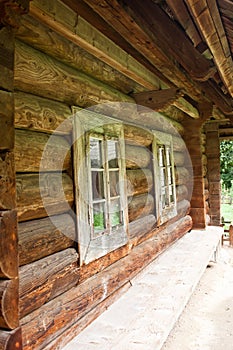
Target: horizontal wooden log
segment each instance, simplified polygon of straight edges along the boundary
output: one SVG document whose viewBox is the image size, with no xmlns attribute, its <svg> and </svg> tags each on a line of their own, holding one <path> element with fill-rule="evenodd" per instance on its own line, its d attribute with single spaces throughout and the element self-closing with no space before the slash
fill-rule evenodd
<svg viewBox="0 0 233 350">
<path fill-rule="evenodd" d="M 23 345 L 25 350 L 29 350 L 32 346 L 35 348 L 42 348 L 52 341 L 66 329 L 72 326 L 85 315 L 93 309 L 102 301 L 115 291 L 121 287 L 153 260 L 160 252 L 166 248 L 173 242 L 184 234 L 191 228 L 192 222 L 191 217 L 187 216 L 170 225 L 157 236 L 150 240 L 143 243 L 132 250 L 131 254 L 105 269 L 96 276 L 91 277 L 85 282 L 42 306 L 39 310 L 36 310 L 21 320 L 23 335 Z"/>
<path fill-rule="evenodd" d="M 13 278 L 15 279 L 5 280 L 0 280 L 0 328 L 2 328 L 10 330 L 18 327 L 19 323 L 18 306 L 18 301 L 19 295 L 18 290 L 19 286 L 18 282 L 18 278 Z"/>
<path fill-rule="evenodd" d="M 128 210 L 129 220 L 130 222 L 138 219 L 143 216 L 146 216 L 153 213 L 154 209 L 154 198 L 152 195 L 148 194 L 140 194 L 142 195 L 135 196 L 131 199 L 132 198 L 129 198 L 128 205 Z"/>
<path fill-rule="evenodd" d="M 152 172 L 148 169 L 138 169 L 134 170 L 128 170 L 126 171 L 127 181 L 127 192 L 128 196 L 137 195 L 145 193 L 149 193 L 151 190 L 153 185 L 153 181 Z"/>
<path fill-rule="evenodd" d="M 125 156 L 126 168 L 131 169 L 146 168 L 149 166 L 151 159 L 151 153 L 146 147 L 142 147 L 130 145 L 126 145 L 125 148 Z"/>
<path fill-rule="evenodd" d="M 15 137 L 15 168 L 17 172 L 28 172 L 51 171 L 61 171 L 68 170 L 71 165 L 71 153 L 70 149 L 71 147 L 64 137 L 56 135 L 50 136 L 44 133 L 35 132 L 26 130 L 16 130 Z"/>
<path fill-rule="evenodd" d="M 132 144 L 141 145 L 147 147 L 151 145 L 153 141 L 153 135 L 149 130 L 145 128 L 141 128 L 134 125 L 124 124 L 124 137 L 126 142 Z"/>
<path fill-rule="evenodd" d="M 0 90 L 0 150 L 12 150 L 14 146 L 14 98 L 13 93 Z M 3 77 L 0 74 L 1 78 Z M 0 48 L 0 52 L 1 54 L 1 50 Z"/>
<path fill-rule="evenodd" d="M 176 186 L 176 196 L 177 202 L 178 202 L 184 199 L 188 199 L 188 190 L 186 186 L 184 185 L 178 185 L 180 186 Z"/>
<path fill-rule="evenodd" d="M 77 285 L 79 278 L 78 255 L 75 249 L 71 248 L 56 253 L 32 263 L 21 267 L 19 271 L 19 304 L 20 318 L 39 308 L 45 303 L 68 290 Z"/>
<path fill-rule="evenodd" d="M 193 180 L 188 170 L 184 167 L 176 167 L 175 170 L 176 185 L 184 185 L 188 183 L 186 182 L 190 182 L 193 181 Z"/>
<path fill-rule="evenodd" d="M 84 107 L 99 103 L 103 103 L 107 101 L 115 102 L 113 101 L 132 102 L 131 98 L 112 88 L 88 76 L 83 73 L 56 60 L 16 40 L 15 61 L 15 73 L 14 77 L 15 83 L 15 87 L 19 90 L 41 96 L 42 97 L 50 98 L 73 105 L 83 106 Z"/>
<path fill-rule="evenodd" d="M 150 214 L 150 215 L 142 217 L 138 219 L 131 222 L 130 221 L 129 227 L 129 231 L 130 241 L 139 236 L 141 237 L 150 232 L 151 232 L 156 225 L 156 219 L 154 215 Z"/>
<path fill-rule="evenodd" d="M 1 173 L 0 180 L 0 210 L 5 210 L 14 209 L 16 204 L 15 199 L 15 175 L 14 160 L 14 156 L 13 152 L 7 152 L 3 151 L 1 152 L 0 153 L 0 175 Z"/>
<path fill-rule="evenodd" d="M 19 258 L 19 264 L 20 266 L 31 263 L 35 261 L 58 252 L 66 249 L 70 247 L 74 246 L 74 241 L 76 237 L 75 227 L 75 223 L 71 215 L 67 214 L 62 214 L 47 218 L 30 221 L 19 223 L 18 228 L 19 244 L 18 242 Z"/>
<path fill-rule="evenodd" d="M 67 174 L 51 173 L 41 173 L 39 182 L 39 174 L 18 174 L 16 178 L 17 192 L 17 201 L 18 221 L 24 221 L 46 217 L 50 215 L 54 215 L 63 213 L 69 211 L 74 199 L 73 190 L 73 183 L 71 178 Z"/>
<path fill-rule="evenodd" d="M 48 26 L 42 24 L 42 22 L 38 21 L 34 18 L 29 16 L 24 16 L 21 21 L 21 25 L 16 34 L 17 38 L 45 53 L 77 69 L 82 71 L 88 75 L 93 77 L 100 81 L 102 81 L 127 94 L 131 91 L 140 91 L 141 85 L 130 79 L 115 69 L 110 65 L 105 63 L 98 58 L 93 56 L 76 44 L 56 32 L 51 30 Z M 56 12 L 56 18 L 57 20 L 58 9 L 57 7 Z M 95 63 L 93 68 L 93 62 Z M 86 26 L 88 26 L 87 22 Z"/>
<path fill-rule="evenodd" d="M 13 29 L 8 26 L 6 27 L 1 27 L 0 30 L 0 54 L 1 58 L 0 65 L 0 74 L 1 78 L 0 83 L 0 87 L 5 90 L 12 91 L 13 91 L 14 86 L 13 82 L 13 78 L 14 72 L 13 74 L 14 66 L 14 36 Z"/>
<path fill-rule="evenodd" d="M 23 128 L 37 131 L 60 134 L 70 134 L 72 130 L 72 122 L 68 118 L 71 117 L 71 109 L 65 104 L 44 98 L 39 97 L 35 95 L 18 92 L 14 92 L 15 106 L 15 128 Z"/>
<path fill-rule="evenodd" d="M 174 162 L 175 166 L 180 167 L 178 166 L 183 166 L 185 162 L 185 154 L 182 152 L 174 152 L 173 154 L 174 158 Z"/>
<path fill-rule="evenodd" d="M 0 238 L 1 236 L 0 243 L 0 278 L 16 278 L 18 275 L 18 250 L 17 227 L 17 214 L 15 210 L 10 211 L 4 211 L 0 212 Z"/>
<path fill-rule="evenodd" d="M 21 328 L 16 328 L 15 330 L 9 331 L 0 330 L 0 349 L 3 350 L 9 350 L 22 349 L 22 335 Z"/>
</svg>

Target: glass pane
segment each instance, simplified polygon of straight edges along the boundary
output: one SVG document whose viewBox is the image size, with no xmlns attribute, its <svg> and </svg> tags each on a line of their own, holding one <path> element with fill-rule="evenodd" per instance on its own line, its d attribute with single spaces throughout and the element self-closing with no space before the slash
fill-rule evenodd
<svg viewBox="0 0 233 350">
<path fill-rule="evenodd" d="M 99 170 L 101 171 L 91 171 L 92 179 L 92 190 L 93 200 L 99 199 L 103 199 L 105 198 L 104 191 L 103 171 Z"/>
<path fill-rule="evenodd" d="M 109 175 L 110 189 L 110 197 L 114 197 L 119 195 L 119 171 L 109 171 Z"/>
<path fill-rule="evenodd" d="M 115 227 L 121 224 L 122 220 L 122 214 L 120 209 L 120 203 L 119 199 L 115 199 L 117 200 L 112 200 L 110 203 L 110 223 L 111 227 Z"/>
<path fill-rule="evenodd" d="M 91 167 L 94 168 L 101 168 L 102 166 L 102 140 L 94 138 L 90 138 L 90 153 Z"/>
<path fill-rule="evenodd" d="M 118 168 L 118 149 L 117 151 L 118 146 L 118 142 L 113 140 L 109 140 L 108 139 L 107 144 L 108 160 L 109 168 Z"/>
<path fill-rule="evenodd" d="M 98 204 L 93 204 L 93 216 L 94 232 L 97 233 L 102 231 L 106 228 L 105 221 L 105 203 L 96 203 Z"/>
</svg>

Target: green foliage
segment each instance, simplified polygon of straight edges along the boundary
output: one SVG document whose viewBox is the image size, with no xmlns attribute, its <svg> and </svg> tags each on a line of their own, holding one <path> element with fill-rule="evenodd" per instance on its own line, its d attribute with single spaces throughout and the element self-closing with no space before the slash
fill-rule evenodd
<svg viewBox="0 0 233 350">
<path fill-rule="evenodd" d="M 223 185 L 226 189 L 230 189 L 232 187 L 233 173 L 233 141 L 225 140 L 220 143 L 220 159 L 221 173 L 221 177 Z"/>
</svg>

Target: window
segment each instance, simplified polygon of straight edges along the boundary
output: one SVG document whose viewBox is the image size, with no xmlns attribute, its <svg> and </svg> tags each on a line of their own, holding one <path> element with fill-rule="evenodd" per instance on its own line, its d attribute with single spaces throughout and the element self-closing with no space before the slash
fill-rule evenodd
<svg viewBox="0 0 233 350">
<path fill-rule="evenodd" d="M 78 111 L 74 119 L 74 131 L 75 139 L 74 150 L 76 198 L 78 235 L 81 263 L 87 263 L 102 256 L 115 249 L 127 243 L 128 239 L 127 231 L 128 217 L 125 165 L 125 154 L 123 124 L 111 118 L 85 110 L 79 110 L 74 107 L 74 111 Z"/>
<path fill-rule="evenodd" d="M 159 224 L 163 223 L 173 217 L 177 214 L 176 207 L 175 177 L 174 168 L 173 152 L 172 141 L 172 136 L 161 132 L 156 131 L 154 134 L 153 148 L 155 181 L 155 194 L 157 199 L 156 202 L 157 220 Z"/>
</svg>

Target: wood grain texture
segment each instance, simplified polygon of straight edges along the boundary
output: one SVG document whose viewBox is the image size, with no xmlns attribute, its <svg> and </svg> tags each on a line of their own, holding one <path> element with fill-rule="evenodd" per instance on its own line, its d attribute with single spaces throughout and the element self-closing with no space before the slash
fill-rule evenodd
<svg viewBox="0 0 233 350">
<path fill-rule="evenodd" d="M 18 275 L 18 249 L 17 226 L 17 214 L 15 210 L 10 211 L 1 211 L 0 214 L 0 273 L 0 278 L 16 278 Z"/>
<path fill-rule="evenodd" d="M 25 265 L 53 254 L 59 251 L 61 251 L 73 246 L 76 238 L 75 223 L 71 215 L 67 214 L 56 215 L 46 218 L 30 221 L 19 223 L 18 228 L 19 244 L 18 242 L 19 256 L 19 266 Z"/>
<path fill-rule="evenodd" d="M 39 181 L 39 174 L 18 174 L 16 178 L 17 194 L 17 202 L 18 218 L 19 222 L 34 219 L 46 217 L 49 215 L 54 215 L 63 213 L 69 211 L 71 206 L 73 205 L 73 183 L 71 178 L 66 174 L 61 175 L 56 173 L 42 173 Z M 41 193 L 43 197 L 42 201 Z"/>
<path fill-rule="evenodd" d="M 0 150 L 12 150 L 14 146 L 14 98 L 13 93 L 0 90 Z"/>
<path fill-rule="evenodd" d="M 68 105 L 58 102 L 54 101 L 50 99 L 42 98 L 38 96 L 21 92 L 14 92 L 15 108 L 15 128 L 28 129 L 36 131 L 60 134 L 70 134 L 72 130 L 72 123 L 69 119 L 72 114 L 71 110 Z"/>
<path fill-rule="evenodd" d="M 16 204 L 15 201 L 16 194 L 15 193 L 15 173 L 14 160 L 14 156 L 13 152 L 10 152 L 0 151 L 0 175 L 1 173 L 0 180 L 0 210 L 5 210 L 14 209 Z"/>
<path fill-rule="evenodd" d="M 147 168 L 149 166 L 151 159 L 151 154 L 148 149 L 149 148 L 144 147 L 140 147 L 126 144 L 125 149 L 125 156 L 126 168 L 129 169 Z"/>
<path fill-rule="evenodd" d="M 19 296 L 18 289 L 19 287 L 18 278 L 13 278 L 15 279 L 7 280 L 0 280 L 0 327 L 6 329 L 11 330 L 17 328 L 19 324 L 18 305 L 18 300 Z"/>
<path fill-rule="evenodd" d="M 16 130 L 15 135 L 15 168 L 17 172 L 24 173 L 46 171 L 63 171 L 68 170 L 71 166 L 71 146 L 64 137 L 56 135 L 47 135 L 43 133 L 35 132 L 27 130 Z"/>
<path fill-rule="evenodd" d="M 131 254 L 113 264 L 98 274 L 98 276 L 94 276 L 86 281 L 54 299 L 21 320 L 23 335 L 24 350 L 28 350 L 32 348 L 42 348 L 62 334 L 65 329 L 69 328 L 84 316 L 99 305 L 102 301 L 121 287 L 153 260 L 159 253 L 184 234 L 191 228 L 192 222 L 190 217 L 186 216 L 173 224 L 169 225 L 161 234 L 148 241 L 143 243 L 132 250 Z"/>
<path fill-rule="evenodd" d="M 154 209 L 154 198 L 152 195 L 148 194 L 143 194 L 135 196 L 131 199 L 129 199 L 128 204 L 128 208 L 129 222 L 131 222 L 140 218 L 144 216 L 146 216 L 153 213 Z"/>
<path fill-rule="evenodd" d="M 16 88 L 24 92 L 29 92 L 33 94 L 74 105 L 85 107 L 98 103 L 119 101 L 126 102 L 132 102 L 131 98 L 112 88 L 90 77 L 79 71 L 60 62 L 55 59 L 36 50 L 16 40 L 15 61 L 15 74 L 14 79 Z"/>
<path fill-rule="evenodd" d="M 39 308 L 47 302 L 77 285 L 79 278 L 78 255 L 75 249 L 71 248 L 56 253 L 20 268 L 19 273 L 19 305 L 20 319 L 35 310 Z"/>
<path fill-rule="evenodd" d="M 145 193 L 149 193 L 151 191 L 153 184 L 153 178 L 152 173 L 149 169 L 145 168 L 146 169 L 127 170 L 126 172 L 127 182 L 127 186 L 128 196 L 137 195 Z"/>
</svg>

